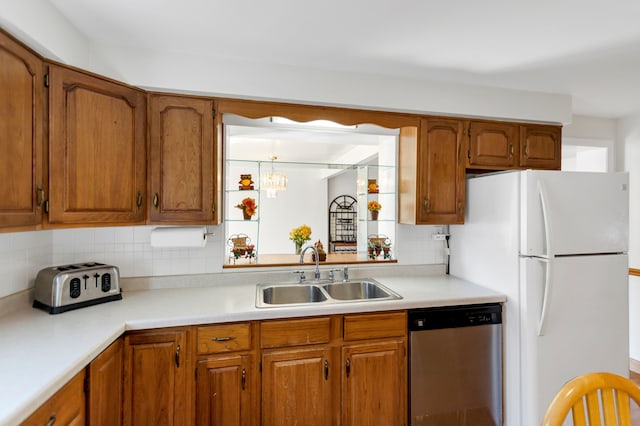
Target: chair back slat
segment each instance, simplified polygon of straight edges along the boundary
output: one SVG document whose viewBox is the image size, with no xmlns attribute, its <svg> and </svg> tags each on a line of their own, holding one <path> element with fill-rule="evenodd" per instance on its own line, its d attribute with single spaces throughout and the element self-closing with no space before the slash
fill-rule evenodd
<svg viewBox="0 0 640 426">
<path fill-rule="evenodd" d="M 605 425 L 615 425 L 617 421 L 616 408 L 614 393 L 614 389 L 610 388 L 605 388 L 601 390 L 602 411 Z"/>
<path fill-rule="evenodd" d="M 616 404 L 620 425 L 631 425 L 630 399 L 628 393 L 622 390 L 618 390 L 616 396 Z"/>
<path fill-rule="evenodd" d="M 592 426 L 602 426 L 600 420 L 600 404 L 598 395 L 598 391 L 597 389 L 590 392 L 586 395 L 589 425 Z"/>
<path fill-rule="evenodd" d="M 585 413 L 585 407 L 582 397 L 571 407 L 574 425 L 575 426 L 586 426 L 587 424 Z"/>
</svg>

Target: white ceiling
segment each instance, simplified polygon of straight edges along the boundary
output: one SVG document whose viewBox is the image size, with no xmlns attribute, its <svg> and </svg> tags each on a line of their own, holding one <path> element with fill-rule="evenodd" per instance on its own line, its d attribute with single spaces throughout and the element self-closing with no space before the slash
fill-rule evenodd
<svg viewBox="0 0 640 426">
<path fill-rule="evenodd" d="M 573 95 L 573 113 L 613 118 L 640 113 L 640 2 L 632 0 L 502 0 L 450 0 L 437 2 L 430 0 L 272 0 L 49 0 L 82 32 L 97 45 L 174 51 L 200 55 L 243 58 L 281 64 L 369 73 Z"/>
</svg>

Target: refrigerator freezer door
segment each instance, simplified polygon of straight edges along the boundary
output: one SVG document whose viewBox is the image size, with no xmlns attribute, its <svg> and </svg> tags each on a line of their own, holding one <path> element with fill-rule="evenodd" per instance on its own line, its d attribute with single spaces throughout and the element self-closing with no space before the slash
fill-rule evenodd
<svg viewBox="0 0 640 426">
<path fill-rule="evenodd" d="M 520 251 L 522 255 L 551 257 L 557 255 L 612 253 L 628 252 L 628 173 L 589 173 L 528 170 L 522 173 L 521 186 L 521 228 L 522 234 Z"/>
<path fill-rule="evenodd" d="M 595 371 L 608 371 L 628 377 L 629 371 L 628 318 L 628 255 L 603 255 L 562 257 L 553 259 L 521 258 L 522 330 L 521 334 L 522 380 L 522 426 L 539 425 L 546 409 L 554 396 L 564 383 L 576 376 Z M 544 322 L 542 335 L 539 335 L 541 321 Z M 552 267 L 547 281 L 547 267 Z"/>
</svg>

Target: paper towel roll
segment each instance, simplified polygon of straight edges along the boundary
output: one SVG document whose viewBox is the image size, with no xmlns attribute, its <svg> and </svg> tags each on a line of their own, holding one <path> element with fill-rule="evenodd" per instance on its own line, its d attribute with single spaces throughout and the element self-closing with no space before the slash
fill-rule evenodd
<svg viewBox="0 0 640 426">
<path fill-rule="evenodd" d="M 206 245 L 207 237 L 206 227 L 161 227 L 152 229 L 150 236 L 150 243 L 152 247 L 203 247 Z"/>
</svg>

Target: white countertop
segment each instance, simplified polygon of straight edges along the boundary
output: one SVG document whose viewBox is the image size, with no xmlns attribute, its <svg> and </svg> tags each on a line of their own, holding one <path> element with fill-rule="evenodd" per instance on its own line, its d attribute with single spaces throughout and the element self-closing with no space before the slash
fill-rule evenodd
<svg viewBox="0 0 640 426">
<path fill-rule="evenodd" d="M 371 275 L 379 282 L 401 295 L 402 299 L 390 301 L 372 301 L 270 308 L 255 308 L 256 281 L 238 282 L 237 276 L 208 285 L 206 276 L 199 276 L 200 287 L 193 287 L 129 290 L 126 279 L 122 279 L 123 300 L 103 304 L 54 315 L 32 308 L 24 296 L 23 305 L 0 317 L 0 379 L 0 425 L 15 425 L 22 421 L 126 330 L 262 319 L 418 308 L 425 307 L 498 302 L 505 302 L 504 296 L 474 284 L 446 275 L 416 277 L 382 276 Z M 172 277 L 165 282 L 193 280 L 189 278 Z M 133 281 L 130 288 L 136 288 Z"/>
</svg>

